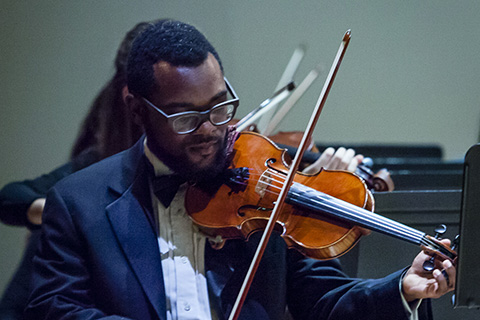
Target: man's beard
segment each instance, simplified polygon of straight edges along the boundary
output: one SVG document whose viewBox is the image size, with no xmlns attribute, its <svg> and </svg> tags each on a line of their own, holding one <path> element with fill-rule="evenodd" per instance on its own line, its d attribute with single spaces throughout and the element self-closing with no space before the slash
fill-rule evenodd
<svg viewBox="0 0 480 320">
<path fill-rule="evenodd" d="M 173 157 L 165 154 L 161 157 L 158 158 L 173 171 L 187 181 L 194 183 L 204 182 L 217 176 L 221 173 L 228 167 L 226 155 L 227 151 L 225 147 L 226 143 L 226 135 L 224 139 L 220 138 L 202 139 L 202 141 L 198 141 L 198 143 L 208 140 L 216 139 L 219 146 L 217 151 L 211 164 L 204 168 L 199 168 L 189 160 L 187 156 Z"/>
</svg>

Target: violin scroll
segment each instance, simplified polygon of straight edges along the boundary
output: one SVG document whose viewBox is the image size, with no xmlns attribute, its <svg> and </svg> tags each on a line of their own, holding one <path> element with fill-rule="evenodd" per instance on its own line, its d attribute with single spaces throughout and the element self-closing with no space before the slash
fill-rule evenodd
<svg viewBox="0 0 480 320">
<path fill-rule="evenodd" d="M 370 190 L 379 191 L 377 192 L 386 191 L 393 191 L 395 187 L 394 188 L 394 183 L 387 169 L 384 168 L 379 170 L 377 173 L 374 173 L 372 169 L 373 165 L 373 160 L 367 156 L 358 167 L 355 173 L 361 177 L 365 182 Z"/>
</svg>

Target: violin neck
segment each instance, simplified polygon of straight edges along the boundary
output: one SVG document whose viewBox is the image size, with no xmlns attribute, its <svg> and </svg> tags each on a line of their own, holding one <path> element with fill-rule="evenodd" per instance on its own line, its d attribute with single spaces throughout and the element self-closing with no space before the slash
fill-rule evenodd
<svg viewBox="0 0 480 320">
<path fill-rule="evenodd" d="M 325 213 L 353 225 L 357 225 L 367 229 L 385 234 L 420 246 L 425 245 L 424 241 L 426 234 L 420 231 L 362 208 L 298 183 L 294 183 L 291 187 L 286 199 L 286 202 L 294 206 L 298 206 L 325 217 Z"/>
<path fill-rule="evenodd" d="M 420 231 L 352 204 L 298 183 L 294 183 L 290 189 L 286 199 L 289 204 L 301 207 L 314 213 L 318 213 L 320 218 L 326 214 L 352 225 L 357 225 L 364 228 L 391 236 L 416 245 L 439 254 L 444 257 L 454 261 L 456 257 L 456 253 L 452 250 L 446 247 L 437 240 Z"/>
</svg>

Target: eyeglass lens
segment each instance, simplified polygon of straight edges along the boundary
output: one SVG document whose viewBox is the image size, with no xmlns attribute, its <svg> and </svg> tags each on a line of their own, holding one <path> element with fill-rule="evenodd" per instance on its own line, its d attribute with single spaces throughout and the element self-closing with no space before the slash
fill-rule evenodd
<svg viewBox="0 0 480 320">
<path fill-rule="evenodd" d="M 176 118 L 172 121 L 173 129 L 178 133 L 187 133 L 195 130 L 200 124 L 203 119 L 209 119 L 212 124 L 217 125 L 221 125 L 226 123 L 232 119 L 236 107 L 232 104 L 224 104 L 211 109 L 208 113 L 204 114 L 190 114 L 182 115 Z"/>
</svg>

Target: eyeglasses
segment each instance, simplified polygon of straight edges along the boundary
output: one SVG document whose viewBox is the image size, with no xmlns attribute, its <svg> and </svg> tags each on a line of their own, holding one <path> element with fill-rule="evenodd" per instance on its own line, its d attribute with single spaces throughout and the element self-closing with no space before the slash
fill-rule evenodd
<svg viewBox="0 0 480 320">
<path fill-rule="evenodd" d="M 173 130 L 178 134 L 187 134 L 196 130 L 204 121 L 209 120 L 213 125 L 218 126 L 228 123 L 234 116 L 240 100 L 226 78 L 224 80 L 228 91 L 233 98 L 218 104 L 208 110 L 200 112 L 196 111 L 189 111 L 177 113 L 170 115 L 168 115 L 163 111 L 145 98 L 141 97 L 149 106 L 153 108 L 165 117 Z"/>
</svg>

